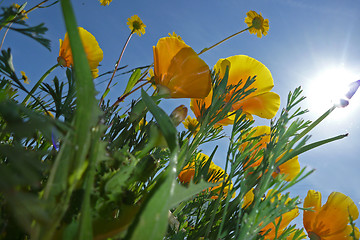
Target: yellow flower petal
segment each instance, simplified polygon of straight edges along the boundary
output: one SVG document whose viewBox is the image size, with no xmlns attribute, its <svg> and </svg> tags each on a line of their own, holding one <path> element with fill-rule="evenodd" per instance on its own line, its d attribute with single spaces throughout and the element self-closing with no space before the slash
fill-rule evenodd
<svg viewBox="0 0 360 240">
<path fill-rule="evenodd" d="M 305 199 L 304 198 L 304 203 L 303 207 L 306 208 L 311 208 L 312 211 L 305 210 L 303 216 L 303 224 L 307 232 L 312 232 L 314 228 L 316 217 L 318 213 L 318 212 L 321 208 L 321 193 L 313 190 L 309 190 L 307 195 Z"/>
<path fill-rule="evenodd" d="M 274 117 L 276 114 L 280 106 L 280 97 L 276 93 L 270 92 L 268 92 L 263 94 L 249 98 L 246 99 L 238 102 L 233 105 L 233 108 L 236 110 L 241 108 L 245 113 L 256 115 L 262 118 L 270 119 Z"/>
<path fill-rule="evenodd" d="M 179 174 L 178 177 L 179 181 L 183 183 L 189 183 L 193 178 L 195 176 L 196 166 L 204 166 L 208 160 L 209 158 L 206 154 L 200 153 L 198 153 L 196 157 L 195 161 L 189 162 L 182 170 Z M 215 195 L 218 194 L 221 189 L 222 185 L 224 181 L 224 174 L 227 180 L 228 176 L 223 169 L 212 162 L 211 162 L 209 167 L 208 174 L 209 175 L 210 175 L 209 179 L 206 181 L 214 183 L 219 183 L 219 185 L 214 187 L 210 187 L 209 190 L 216 194 L 211 197 L 212 199 L 216 199 L 219 197 Z M 226 197 L 228 193 L 233 187 L 232 182 L 230 182 L 230 186 L 228 185 L 224 187 L 223 192 L 224 197 Z M 233 193 L 232 198 L 236 197 L 235 196 L 235 193 Z M 199 162 L 194 162 L 197 161 Z"/>
<path fill-rule="evenodd" d="M 249 190 L 245 195 L 243 201 L 242 208 L 246 208 L 247 207 L 252 203 L 254 199 L 254 195 L 253 190 L 254 190 L 253 188 Z"/>
<path fill-rule="evenodd" d="M 129 29 L 134 33 L 136 33 L 140 36 L 142 35 L 140 34 L 145 34 L 145 28 L 146 26 L 138 16 L 139 15 L 134 15 L 130 18 L 128 18 L 128 19 L 127 25 L 129 25 Z"/>
<path fill-rule="evenodd" d="M 80 37 L 87 57 L 92 74 L 95 79 L 98 75 L 98 71 L 97 67 L 103 58 L 103 52 L 98 43 L 93 35 L 86 30 L 81 27 L 78 27 Z M 64 40 L 59 39 L 60 45 L 59 56 L 57 60 L 60 65 L 65 67 L 69 67 L 73 65 L 73 60 L 68 33 L 66 33 L 64 39 Z"/>
<path fill-rule="evenodd" d="M 284 174 L 285 176 L 285 181 L 289 181 L 290 182 L 292 180 L 299 174 L 300 170 L 300 164 L 298 160 L 298 156 L 293 157 L 295 158 L 290 159 L 284 163 L 279 166 L 278 172 L 275 172 L 271 175 L 275 178 L 278 174 Z"/>
<path fill-rule="evenodd" d="M 225 73 L 226 67 L 230 66 L 227 85 L 238 85 L 240 88 L 243 87 L 249 77 L 251 78 L 256 76 L 255 82 L 249 88 L 255 88 L 255 91 L 251 93 L 239 102 L 233 104 L 232 109 L 235 110 L 242 108 L 245 114 L 251 118 L 251 114 L 266 118 L 272 118 L 276 113 L 280 105 L 280 99 L 277 94 L 268 92 L 273 88 L 274 85 L 272 76 L 269 70 L 260 62 L 250 57 L 243 55 L 239 55 L 219 60 L 214 67 L 215 72 L 219 74 L 219 78 L 222 79 Z M 193 99 L 191 104 L 195 115 L 198 119 L 202 117 L 199 110 L 201 105 L 205 104 L 205 108 L 211 105 L 212 97 L 212 90 L 205 99 L 198 101 Z M 229 118 L 218 123 L 224 125 L 229 123 L 233 123 L 233 119 Z M 229 91 L 225 97 L 225 101 L 229 101 L 234 91 Z"/>
<path fill-rule="evenodd" d="M 269 20 L 262 17 L 261 13 L 259 14 L 254 11 L 250 11 L 247 13 L 247 17 L 245 19 L 245 23 L 250 27 L 249 32 L 252 34 L 257 34 L 257 37 L 261 38 L 263 34 L 265 36 L 266 36 L 269 29 Z"/>
<path fill-rule="evenodd" d="M 209 67 L 207 65 L 203 60 L 198 57 L 197 53 L 177 37 L 166 37 L 159 40 L 156 46 L 153 47 L 154 57 L 154 70 L 155 84 L 159 87 L 166 88 L 172 98 L 203 98 L 208 95 L 211 87 L 211 79 Z"/>
<path fill-rule="evenodd" d="M 99 2 L 100 2 L 102 6 L 106 6 L 110 4 L 112 1 L 113 0 L 99 0 Z"/>
<path fill-rule="evenodd" d="M 276 226 L 279 225 L 277 236 L 279 236 L 283 231 L 290 223 L 291 221 L 299 215 L 299 211 L 297 207 L 285 213 L 281 215 L 282 216 L 275 219 L 275 226 L 274 224 L 274 223 L 270 223 L 261 230 L 261 232 L 265 233 L 267 231 L 270 229 L 271 229 L 269 233 L 265 235 L 265 239 L 274 239 L 276 234 Z M 290 201 L 291 199 L 292 198 L 287 198 L 285 202 L 286 203 Z M 268 196 L 272 191 L 272 189 L 271 188 L 267 194 Z M 279 195 L 277 196 L 280 200 L 281 196 L 282 198 L 281 194 L 277 194 Z M 279 221 L 280 222 L 280 226 L 279 223 Z"/>
</svg>

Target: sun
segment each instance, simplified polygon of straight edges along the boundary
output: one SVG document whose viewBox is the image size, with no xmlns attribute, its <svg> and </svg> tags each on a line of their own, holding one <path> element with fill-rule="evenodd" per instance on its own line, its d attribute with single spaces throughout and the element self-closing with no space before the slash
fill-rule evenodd
<svg viewBox="0 0 360 240">
<path fill-rule="evenodd" d="M 308 104 L 308 108 L 311 113 L 318 115 L 323 113 L 332 106 L 339 103 L 340 99 L 343 99 L 345 95 L 349 90 L 349 84 L 359 79 L 359 75 L 342 66 L 338 67 L 334 67 L 320 71 L 314 78 L 310 80 L 305 88 L 305 91 L 307 95 Z M 345 109 L 340 109 L 335 111 L 331 114 L 334 120 L 340 120 L 348 117 L 350 113 L 350 107 L 346 107 Z M 352 109 L 356 105 L 360 105 L 358 102 L 360 101 L 355 101 L 352 99 L 350 104 Z"/>
</svg>

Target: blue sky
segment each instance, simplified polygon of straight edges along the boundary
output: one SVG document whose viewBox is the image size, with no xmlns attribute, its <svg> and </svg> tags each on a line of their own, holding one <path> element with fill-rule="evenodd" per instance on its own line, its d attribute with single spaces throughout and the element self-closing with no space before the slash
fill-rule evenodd
<svg viewBox="0 0 360 240">
<path fill-rule="evenodd" d="M 104 52 L 104 59 L 99 67 L 100 73 L 111 70 L 129 33 L 126 21 L 130 16 L 137 14 L 147 26 L 145 36 L 133 36 L 120 65 L 129 65 L 128 69 L 153 63 L 152 47 L 161 38 L 174 31 L 197 52 L 246 27 L 244 20 L 247 11 L 254 10 L 261 13 L 264 17 L 269 19 L 270 29 L 267 36 L 260 39 L 246 32 L 211 50 L 201 56 L 211 68 L 221 58 L 242 54 L 250 56 L 260 61 L 268 67 L 272 73 L 275 85 L 273 91 L 281 95 L 281 107 L 284 106 L 288 92 L 301 85 L 304 89 L 304 95 L 308 97 L 301 107 L 310 108 L 310 112 L 304 116 L 308 119 L 313 120 L 332 105 L 330 101 L 324 101 L 324 94 L 329 87 L 341 83 L 360 79 L 360 33 L 358 25 L 360 21 L 360 1 L 348 0 L 339 1 L 331 0 L 305 1 L 279 0 L 239 1 L 235 0 L 221 1 L 210 0 L 206 1 L 123 1 L 115 0 L 107 7 L 100 6 L 97 0 L 73 1 L 79 27 L 83 27 L 95 36 Z M 360 112 L 360 93 L 357 93 L 346 109 L 338 109 L 316 129 L 311 132 L 312 137 L 310 141 L 318 140 L 349 132 L 348 138 L 324 146 L 299 156 L 300 165 L 317 170 L 304 181 L 293 187 L 292 191 L 303 199 L 310 188 L 319 191 L 323 194 L 323 204 L 332 191 L 338 191 L 350 196 L 359 208 L 360 196 L 360 189 L 357 185 L 360 181 L 360 126 L 359 122 Z M 30 13 L 27 22 L 32 25 L 44 22 L 49 29 L 47 36 L 52 42 L 52 51 L 50 52 L 35 42 L 17 33 L 10 32 L 5 40 L 3 48 L 12 48 L 15 67 L 20 76 L 20 70 L 25 71 L 33 85 L 45 71 L 55 64 L 58 53 L 58 39 L 64 37 L 65 31 L 59 4 L 50 8 L 38 10 Z M 114 79 L 119 83 L 112 88 L 108 96 L 114 100 L 124 91 L 128 77 L 124 75 Z M 181 103 L 189 106 L 189 99 L 169 100 L 162 106 L 169 112 Z M 216 155 L 216 163 L 223 166 L 225 153 L 220 151 Z M 65 69 L 58 69 L 56 73 L 60 79 L 64 78 Z M 264 125 L 270 122 L 257 118 L 255 125 Z M 96 87 L 102 93 L 106 86 L 104 82 Z M 27 9 L 40 1 L 30 0 Z M 4 6 L 13 2 L 4 0 Z M 297 218 L 295 222 L 301 225 L 301 219 Z M 50 82 L 55 73 L 46 80 Z M 94 81 L 102 82 L 106 77 Z M 356 220 L 359 227 L 360 221 Z"/>
</svg>

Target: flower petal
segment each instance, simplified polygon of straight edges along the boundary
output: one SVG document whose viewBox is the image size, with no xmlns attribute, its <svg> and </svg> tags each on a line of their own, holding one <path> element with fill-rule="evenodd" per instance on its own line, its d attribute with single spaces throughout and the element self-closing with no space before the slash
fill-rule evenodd
<svg viewBox="0 0 360 240">
<path fill-rule="evenodd" d="M 313 232 L 316 219 L 318 212 L 321 208 L 321 193 L 313 190 L 309 190 L 307 195 L 304 201 L 303 207 L 306 208 L 312 208 L 313 211 L 304 210 L 303 219 L 303 224 L 307 232 Z"/>
<path fill-rule="evenodd" d="M 299 174 L 300 170 L 300 164 L 298 160 L 298 156 L 295 156 L 279 166 L 279 175 L 280 174 L 284 174 L 285 176 L 285 181 L 290 181 L 296 177 Z M 274 172 L 271 176 L 276 177 L 278 174 L 278 173 Z"/>
<path fill-rule="evenodd" d="M 154 67 L 155 83 L 163 86 L 169 89 L 171 97 L 176 98 L 183 98 L 187 97 L 196 98 L 204 98 L 209 94 L 211 87 L 211 79 L 210 70 L 206 63 L 200 58 L 198 56 L 196 52 L 177 37 L 166 37 L 159 40 L 156 47 L 153 47 L 154 57 Z"/>
<path fill-rule="evenodd" d="M 219 59 L 214 68 L 215 72 L 220 72 L 219 77 L 221 80 L 225 73 L 226 67 L 230 64 L 223 64 L 223 60 L 231 63 L 229 71 L 228 84 L 226 85 L 237 85 L 241 80 L 240 88 L 243 86 L 249 77 L 251 78 L 256 76 L 256 81 L 249 87 L 257 90 L 246 97 L 248 98 L 268 92 L 272 89 L 274 85 L 273 80 L 271 73 L 267 67 L 263 64 L 257 60 L 248 56 L 244 55 L 235 55 L 237 56 L 232 56 L 225 59 Z"/>
<path fill-rule="evenodd" d="M 278 94 L 272 92 L 268 92 L 263 94 L 249 98 L 234 104 L 233 107 L 236 110 L 242 108 L 243 111 L 247 113 L 256 115 L 262 118 L 266 118 L 269 119 L 273 118 L 276 114 L 280 106 L 280 98 Z"/>
<path fill-rule="evenodd" d="M 322 237 L 322 239 L 327 240 L 340 240 L 338 239 L 345 240 L 353 240 L 354 238 L 349 235 L 352 233 L 352 227 L 349 225 L 347 225 L 345 229 L 339 233 L 330 236 L 324 237 Z M 359 239 L 359 230 L 356 226 L 355 229 L 355 239 Z"/>
<path fill-rule="evenodd" d="M 316 225 L 313 231 L 314 232 L 319 235 L 331 235 L 340 231 L 344 230 L 349 222 L 349 214 L 354 220 L 358 218 L 359 212 L 356 206 L 351 198 L 339 192 L 332 192 L 328 198 L 327 202 L 323 205 L 316 218 Z"/>
</svg>

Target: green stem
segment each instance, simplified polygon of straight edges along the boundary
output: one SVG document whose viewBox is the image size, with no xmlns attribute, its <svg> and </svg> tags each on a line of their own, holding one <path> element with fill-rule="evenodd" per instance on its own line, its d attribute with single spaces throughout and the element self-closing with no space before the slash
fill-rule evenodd
<svg viewBox="0 0 360 240">
<path fill-rule="evenodd" d="M 308 127 L 293 139 L 292 142 L 296 143 L 298 141 L 303 137 L 309 132 L 322 121 L 337 107 L 335 105 L 333 106 L 317 119 Z"/>
<path fill-rule="evenodd" d="M 129 35 L 124 45 L 121 53 L 117 62 L 115 66 L 115 68 L 110 79 L 108 84 L 100 100 L 99 106 L 101 106 L 102 103 L 104 99 L 105 93 L 109 93 L 108 92 L 110 88 L 110 85 L 118 68 L 119 64 L 121 60 L 125 50 L 130 40 L 132 35 L 133 35 L 133 30 Z"/>
<path fill-rule="evenodd" d="M 200 55 L 222 43 L 239 34 L 248 30 L 254 26 L 251 26 L 238 32 L 234 34 L 233 34 L 226 38 L 211 46 L 207 48 L 205 48 L 198 53 L 198 55 Z"/>
<path fill-rule="evenodd" d="M 31 90 L 29 94 L 26 96 L 22 102 L 22 104 L 24 104 L 25 105 L 30 98 L 41 84 L 45 79 L 55 68 L 59 66 L 59 64 L 58 63 L 53 66 L 42 76 Z"/>
</svg>

